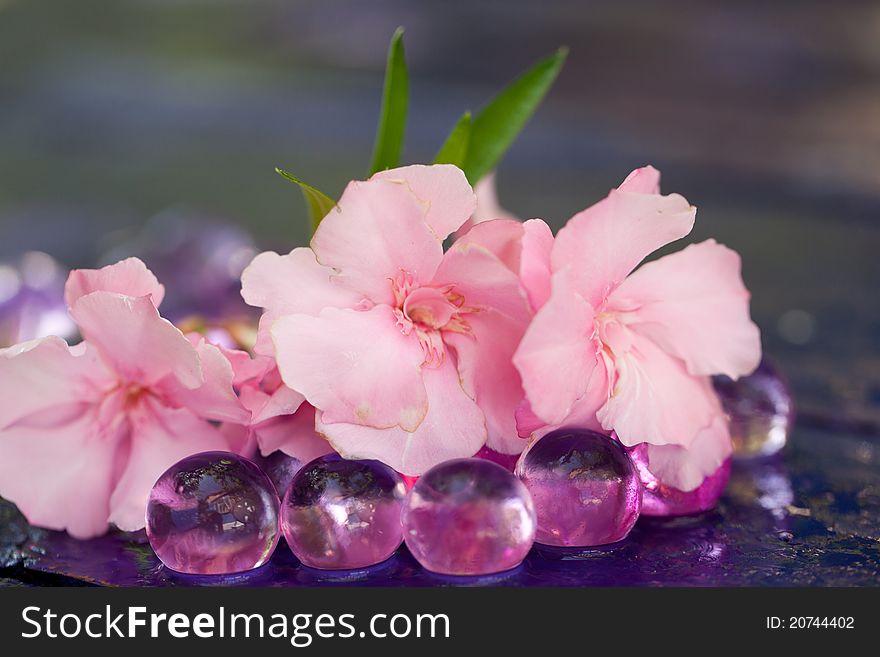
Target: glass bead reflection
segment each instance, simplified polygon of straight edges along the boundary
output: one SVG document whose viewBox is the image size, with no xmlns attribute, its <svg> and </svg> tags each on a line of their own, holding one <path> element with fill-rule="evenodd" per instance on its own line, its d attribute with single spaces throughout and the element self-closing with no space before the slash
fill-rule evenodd
<svg viewBox="0 0 880 657">
<path fill-rule="evenodd" d="M 764 360 L 752 374 L 735 381 L 725 376 L 714 377 L 713 384 L 725 411 L 730 419 L 730 432 L 736 458 L 751 458 L 767 456 L 777 453 L 784 447 L 793 421 L 794 405 L 787 383 L 771 364 Z"/>
<path fill-rule="evenodd" d="M 358 569 L 377 564 L 389 558 L 402 542 L 400 517 L 405 491 L 403 479 L 392 469 L 379 461 L 367 460 L 346 460 L 336 454 L 328 454 L 309 462 L 295 475 L 282 503 L 282 527 L 289 546 L 304 565 L 321 569 Z"/>
<path fill-rule="evenodd" d="M 228 574 L 257 568 L 269 560 L 279 540 L 279 500 L 273 484 L 261 470 L 248 460 L 228 452 L 207 452 L 185 458 L 167 470 L 157 481 L 150 494 L 146 515 L 146 530 L 152 548 L 162 562 L 171 569 L 183 573 L 202 575 Z"/>
<path fill-rule="evenodd" d="M 607 436 L 589 430 L 561 429 L 549 433 L 530 445 L 517 462 L 516 473 L 530 491 L 535 503 L 538 521 L 536 541 L 545 545 L 579 547 L 596 546 L 617 542 L 626 537 L 639 517 L 642 501 L 642 486 L 634 466 L 623 447 Z"/>
<path fill-rule="evenodd" d="M 409 493 L 402 517 L 405 541 L 410 551 L 423 567 L 434 572 L 449 575 L 485 575 L 512 569 L 520 564 L 532 546 L 536 527 L 535 509 L 529 493 L 520 481 L 502 466 L 484 459 L 472 458 L 447 461 L 430 469 L 419 478 Z"/>
<path fill-rule="evenodd" d="M 726 459 L 714 473 L 704 479 L 703 483 L 696 489 L 686 492 L 662 483 L 649 469 L 648 445 L 644 443 L 628 450 L 630 456 L 638 472 L 644 487 L 641 514 L 648 516 L 680 516 L 700 513 L 715 507 L 723 492 L 729 479 L 731 470 L 731 458 Z"/>
</svg>

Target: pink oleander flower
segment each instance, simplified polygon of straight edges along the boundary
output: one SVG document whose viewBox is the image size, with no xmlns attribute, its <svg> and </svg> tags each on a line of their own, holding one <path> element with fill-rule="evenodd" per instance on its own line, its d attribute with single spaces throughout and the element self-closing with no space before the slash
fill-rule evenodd
<svg viewBox="0 0 880 657">
<path fill-rule="evenodd" d="M 25 342 L 0 351 L 0 494 L 16 504 L 32 524 L 66 531 L 79 539 L 103 534 L 111 522 L 124 530 L 142 529 L 148 492 L 161 473 L 182 458 L 201 451 L 237 449 L 213 423 L 220 422 L 247 423 L 251 416 L 233 393 L 233 369 L 219 349 L 197 336 L 187 337 L 157 312 L 165 290 L 140 260 L 131 258 L 99 270 L 75 270 L 68 276 L 64 298 L 84 340 L 72 347 L 60 338 L 51 337 Z"/>
<path fill-rule="evenodd" d="M 759 363 L 761 352 L 759 331 L 749 318 L 749 294 L 741 281 L 739 255 L 710 239 L 636 268 L 645 257 L 661 247 L 690 233 L 696 212 L 681 195 L 659 195 L 659 172 L 648 166 L 635 171 L 605 199 L 574 216 L 558 234 L 549 257 L 550 294 L 529 327 L 514 357 L 526 395 L 526 402 L 517 413 L 522 435 L 570 423 L 611 431 L 627 446 L 648 443 L 651 470 L 665 483 L 685 491 L 693 490 L 729 456 L 731 449 L 726 420 L 708 377 L 722 373 L 734 378 L 750 373 Z"/>
<path fill-rule="evenodd" d="M 515 434 L 514 411 L 523 394 L 510 358 L 532 313 L 518 275 L 496 253 L 465 236 L 444 254 L 442 241 L 470 218 L 475 208 L 474 193 L 460 170 L 450 165 L 404 167 L 379 173 L 367 181 L 350 183 L 335 208 L 322 221 L 308 248 L 298 248 L 284 256 L 269 252 L 258 255 L 242 276 L 243 296 L 249 304 L 264 308 L 256 352 L 274 355 L 283 381 L 316 408 L 316 428 L 343 457 L 379 459 L 406 475 L 418 475 L 441 460 L 474 455 L 484 444 L 504 453 L 517 453 L 524 443 Z"/>
<path fill-rule="evenodd" d="M 469 220 L 462 225 L 456 232 L 456 238 L 465 235 L 474 225 L 497 219 L 503 219 L 518 220 L 518 218 L 501 206 L 498 199 L 496 183 L 496 173 L 493 171 L 482 178 L 475 184 L 474 191 L 476 198 L 476 206 Z"/>
<path fill-rule="evenodd" d="M 243 453 L 249 457 L 257 448 L 262 456 L 267 456 L 278 450 L 305 463 L 333 451 L 328 442 L 315 432 L 315 409 L 306 401 L 304 396 L 284 385 L 274 359 L 258 355 L 254 358 L 244 351 L 221 348 L 232 365 L 235 375 L 232 383 L 242 403 L 251 413 L 251 421 L 247 426 L 235 425 L 223 427 L 233 435 L 238 431 L 238 441 L 245 445 Z"/>
</svg>

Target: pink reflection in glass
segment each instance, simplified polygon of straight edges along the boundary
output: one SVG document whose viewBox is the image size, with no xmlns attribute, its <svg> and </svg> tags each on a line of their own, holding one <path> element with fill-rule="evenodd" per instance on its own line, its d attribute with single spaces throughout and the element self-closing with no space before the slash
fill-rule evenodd
<svg viewBox="0 0 880 657">
<path fill-rule="evenodd" d="M 648 516 L 678 516 L 695 514 L 709 510 L 716 505 L 728 482 L 731 469 L 731 458 L 726 459 L 715 473 L 707 477 L 699 487 L 692 491 L 686 492 L 661 483 L 649 469 L 648 452 L 648 445 L 643 443 L 629 450 L 629 454 L 635 465 L 644 486 L 644 490 L 641 514 Z"/>
<path fill-rule="evenodd" d="M 282 527 L 289 546 L 304 565 L 321 569 L 358 569 L 377 564 L 389 558 L 403 541 L 400 517 L 405 491 L 403 480 L 394 470 L 379 461 L 367 460 L 346 460 L 336 454 L 328 454 L 309 462 L 295 475 L 282 503 Z"/>
<path fill-rule="evenodd" d="M 167 470 L 158 480 L 151 491 L 146 511 L 146 531 L 152 548 L 162 562 L 172 570 L 188 574 L 213 575 L 241 572 L 259 567 L 269 560 L 279 540 L 279 500 L 273 484 L 261 470 L 248 460 L 228 452 L 206 452 L 185 458 Z"/>
<path fill-rule="evenodd" d="M 405 541 L 410 551 L 423 567 L 434 572 L 449 575 L 485 575 L 512 569 L 522 562 L 532 545 L 536 528 L 535 509 L 528 491 L 516 477 L 499 465 L 484 459 L 470 458 L 446 461 L 432 468 L 422 475 L 409 493 L 402 517 Z"/>
<path fill-rule="evenodd" d="M 621 445 L 607 436 L 592 431 L 572 428 L 553 431 L 531 444 L 518 460 L 516 472 L 531 493 L 537 511 L 538 525 L 536 541 L 545 545 L 580 547 L 603 545 L 619 541 L 627 536 L 639 516 L 642 503 L 642 487 L 634 465 Z"/>
</svg>

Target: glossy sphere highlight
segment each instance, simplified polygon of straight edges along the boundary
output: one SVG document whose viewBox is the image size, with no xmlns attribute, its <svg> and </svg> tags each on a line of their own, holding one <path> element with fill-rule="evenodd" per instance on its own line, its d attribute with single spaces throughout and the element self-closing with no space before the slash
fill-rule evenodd
<svg viewBox="0 0 880 657">
<path fill-rule="evenodd" d="M 400 518 L 405 492 L 403 480 L 394 470 L 379 461 L 367 460 L 347 460 L 335 454 L 329 454 L 311 461 L 296 474 L 285 496 L 282 508 L 282 527 L 289 546 L 304 565 L 321 569 L 357 569 L 380 563 L 390 557 L 403 541 Z"/>
<path fill-rule="evenodd" d="M 529 490 L 534 500 L 538 519 L 536 541 L 547 545 L 579 547 L 602 545 L 619 541 L 627 536 L 639 516 L 642 500 L 642 487 L 634 465 L 620 444 L 608 437 L 592 431 L 575 429 L 561 429 L 550 433 L 533 443 L 523 454 L 517 464 L 516 473 Z"/>
<path fill-rule="evenodd" d="M 151 491 L 146 512 L 146 531 L 153 550 L 166 566 L 178 572 L 201 575 L 229 574 L 259 567 L 269 560 L 279 540 L 279 500 L 274 487 L 266 475 L 250 461 L 229 452 L 206 452 L 183 459 L 167 470 L 158 480 Z"/>
<path fill-rule="evenodd" d="M 408 495 L 402 518 L 407 547 L 423 567 L 434 572 L 451 575 L 485 575 L 511 569 L 520 564 L 530 549 L 534 539 L 536 527 L 535 509 L 528 491 L 519 480 L 502 466 L 484 459 L 471 458 L 447 461 L 432 468 L 421 476 Z"/>
<path fill-rule="evenodd" d="M 648 448 L 647 444 L 641 444 L 629 450 L 629 454 L 635 465 L 644 486 L 641 514 L 648 516 L 679 516 L 700 513 L 715 507 L 728 482 L 731 469 L 731 459 L 726 459 L 716 472 L 706 478 L 700 486 L 693 491 L 685 492 L 661 483 L 649 469 Z"/>
<path fill-rule="evenodd" d="M 730 432 L 736 458 L 752 458 L 772 455 L 780 451 L 785 445 L 794 418 L 794 404 L 787 384 L 782 376 L 767 361 L 763 361 L 754 373 L 735 381 L 723 376 L 713 378 L 713 384 L 725 411 L 730 419 Z"/>
</svg>

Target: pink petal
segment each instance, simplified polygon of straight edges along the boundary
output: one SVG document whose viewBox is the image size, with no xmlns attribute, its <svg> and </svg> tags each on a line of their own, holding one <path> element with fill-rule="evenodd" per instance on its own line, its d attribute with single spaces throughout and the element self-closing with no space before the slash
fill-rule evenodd
<svg viewBox="0 0 880 657">
<path fill-rule="evenodd" d="M 305 400 L 303 395 L 283 385 L 270 394 L 251 386 L 244 387 L 240 393 L 242 402 L 253 414 L 251 422 L 254 425 L 259 424 L 278 417 L 293 415 L 302 405 Z"/>
<path fill-rule="evenodd" d="M 496 181 L 496 174 L 494 171 L 481 178 L 474 187 L 474 192 L 476 196 L 476 206 L 469 220 L 458 229 L 457 234 L 460 238 L 478 224 L 488 221 L 499 219 L 508 219 L 518 221 L 516 217 L 502 207 L 498 201 Z"/>
<path fill-rule="evenodd" d="M 564 272 L 554 276 L 551 297 L 531 322 L 513 358 L 514 363 L 521 376 L 524 389 L 532 411 L 548 424 L 558 424 L 570 413 L 575 401 L 585 393 L 597 360 L 596 347 L 593 339 L 593 309 L 572 287 Z"/>
<path fill-rule="evenodd" d="M 474 399 L 485 415 L 488 433 L 487 446 L 502 454 L 519 454 L 526 445 L 517 433 L 515 412 L 524 395 L 519 375 L 511 360 L 525 330 L 525 323 L 514 320 L 494 311 L 488 311 L 474 316 L 469 320 L 472 330 L 472 335 L 450 333 L 445 336 L 446 343 L 455 349 L 461 385 L 469 396 Z"/>
<path fill-rule="evenodd" d="M 324 309 L 318 317 L 303 315 L 289 315 L 276 320 L 271 331 L 276 349 L 278 366 L 285 383 L 292 388 L 303 393 L 310 403 L 322 411 L 325 422 L 348 422 L 379 428 L 398 426 L 411 431 L 417 428 L 427 413 L 427 400 L 421 372 L 424 354 L 415 335 L 406 336 L 402 334 L 390 307 L 382 305 L 366 311 L 343 310 L 331 308 Z"/>
<path fill-rule="evenodd" d="M 487 436 L 483 413 L 461 388 L 456 369 L 450 358 L 446 358 L 439 368 L 425 368 L 423 376 L 428 398 L 428 412 L 423 421 L 414 432 L 407 432 L 398 427 L 384 430 L 345 423 L 326 423 L 326 415 L 317 419 L 316 428 L 342 456 L 354 459 L 378 459 L 404 475 L 418 476 L 431 467 L 448 459 L 472 456 L 484 445 Z"/>
<path fill-rule="evenodd" d="M 96 352 L 85 344 L 72 350 L 60 337 L 47 337 L 23 343 L 0 351 L 0 430 L 35 415 L 41 415 L 84 403 L 93 403 L 101 392 L 114 384 L 114 375 L 98 357 Z"/>
<path fill-rule="evenodd" d="M 316 315 L 325 307 L 353 307 L 363 296 L 332 281 L 334 270 L 318 263 L 312 250 L 302 247 L 294 249 L 287 255 L 280 255 L 274 252 L 265 252 L 258 254 L 242 274 L 242 296 L 249 305 L 266 309 L 276 316 L 297 313 Z"/>
<path fill-rule="evenodd" d="M 691 373 L 697 375 L 725 374 L 733 378 L 750 373 L 757 367 L 761 357 L 760 331 L 749 318 L 749 294 L 741 280 L 739 255 L 711 239 L 644 265 L 623 282 L 611 297 L 610 305 L 626 312 L 624 321 L 635 331 L 651 339 L 665 351 L 685 361 Z"/>
<path fill-rule="evenodd" d="M 648 445 L 649 468 L 658 479 L 668 486 L 687 492 L 694 490 L 700 486 L 705 478 L 717 471 L 732 452 L 732 448 L 727 423 L 721 415 L 717 415 L 709 426 L 701 430 L 690 446 L 686 448 L 678 445 Z"/>
<path fill-rule="evenodd" d="M 427 205 L 424 221 L 441 241 L 460 228 L 477 208 L 477 198 L 463 172 L 454 165 L 414 165 L 378 172 L 370 180 L 383 180 L 406 185 L 414 196 Z"/>
<path fill-rule="evenodd" d="M 204 383 L 197 388 L 185 388 L 175 376 L 170 375 L 155 384 L 155 388 L 162 396 L 165 403 L 174 408 L 186 408 L 199 417 L 209 420 L 242 424 L 249 424 L 252 415 L 242 404 L 233 389 L 234 370 L 231 364 L 218 347 L 200 338 L 195 346 L 204 376 Z"/>
<path fill-rule="evenodd" d="M 172 465 L 187 456 L 206 451 L 227 451 L 230 447 L 227 439 L 219 429 L 184 409 L 171 409 L 155 403 L 141 408 L 131 414 L 132 429 L 130 455 L 121 477 L 110 499 L 110 521 L 125 531 L 134 531 L 144 527 L 144 516 L 149 493 L 159 476 Z"/>
<path fill-rule="evenodd" d="M 54 426 L 35 426 L 23 424 L 0 430 L 0 495 L 15 503 L 31 524 L 55 530 L 67 530 L 74 538 L 87 539 L 103 534 L 107 530 L 110 498 L 113 485 L 114 466 L 125 425 L 106 432 L 96 423 L 94 413 L 84 406 L 78 415 Z"/>
<path fill-rule="evenodd" d="M 539 309 L 550 296 L 550 257 L 554 238 L 551 230 L 545 222 L 539 219 L 529 220 L 523 223 L 513 220 L 498 219 L 485 221 L 475 226 L 456 241 L 455 247 L 462 248 L 466 245 L 473 244 L 479 245 L 491 252 L 510 270 L 518 275 L 527 294 L 533 311 Z"/>
<path fill-rule="evenodd" d="M 522 240 L 522 253 L 519 273 L 523 287 L 526 289 L 532 309 L 536 311 L 546 303 L 551 293 L 551 255 L 554 242 L 554 237 L 550 228 L 542 219 L 530 219 L 523 224 L 524 232 Z"/>
<path fill-rule="evenodd" d="M 332 448 L 326 439 L 317 434 L 315 428 L 315 408 L 305 403 L 294 415 L 276 418 L 253 427 L 262 453 L 265 457 L 277 450 L 306 463 L 318 457 L 333 452 Z"/>
<path fill-rule="evenodd" d="M 554 273 L 568 268 L 576 289 L 593 307 L 599 307 L 608 295 L 646 256 L 663 246 L 688 234 L 694 224 L 695 210 L 681 195 L 662 196 L 653 192 L 655 170 L 636 170 L 617 190 L 612 190 L 607 198 L 575 215 L 558 233 L 552 252 L 552 265 Z"/>
<path fill-rule="evenodd" d="M 651 341 L 638 335 L 633 335 L 630 351 L 615 358 L 616 379 L 610 399 L 596 414 L 605 430 L 614 430 L 623 444 L 631 446 L 644 442 L 656 445 L 674 444 L 689 445 L 703 428 L 708 426 L 718 411 L 717 400 L 704 378 L 695 377 L 687 372 L 683 362 L 665 353 Z"/>
<path fill-rule="evenodd" d="M 152 385 L 170 374 L 176 376 L 182 385 L 189 388 L 199 387 L 204 380 L 197 351 L 178 328 L 161 317 L 148 296 L 136 298 L 111 292 L 98 291 L 79 298 L 71 308 L 71 314 L 85 339 L 100 352 L 101 357 L 126 381 Z"/>
<path fill-rule="evenodd" d="M 333 280 L 376 303 L 393 303 L 393 295 L 390 282 L 404 270 L 422 284 L 431 280 L 442 257 L 442 240 L 446 237 L 435 232 L 427 222 L 434 200 L 417 198 L 407 185 L 400 182 L 379 178 L 364 182 L 354 181 L 348 185 L 335 210 L 330 212 L 322 221 L 312 240 L 312 247 L 319 262 L 339 271 Z"/>
<path fill-rule="evenodd" d="M 464 307 L 482 310 L 494 310 L 525 323 L 531 315 L 525 292 L 520 283 L 517 273 L 511 270 L 495 255 L 479 244 L 471 243 L 466 239 L 455 243 L 445 255 L 434 278 L 433 285 L 453 285 L 455 293 L 462 295 L 464 299 Z M 468 316 L 464 315 L 464 320 L 468 322 Z"/>
<path fill-rule="evenodd" d="M 133 297 L 151 296 L 153 304 L 158 307 L 164 298 L 165 290 L 153 274 L 139 258 L 128 258 L 117 263 L 95 270 L 80 269 L 71 271 L 65 287 L 65 302 L 71 308 L 79 298 L 96 291 L 113 292 Z"/>
</svg>

